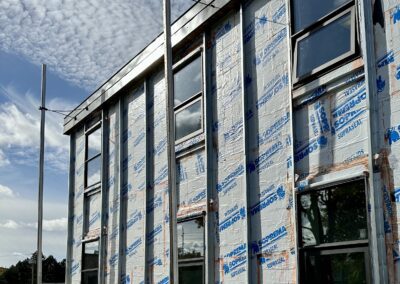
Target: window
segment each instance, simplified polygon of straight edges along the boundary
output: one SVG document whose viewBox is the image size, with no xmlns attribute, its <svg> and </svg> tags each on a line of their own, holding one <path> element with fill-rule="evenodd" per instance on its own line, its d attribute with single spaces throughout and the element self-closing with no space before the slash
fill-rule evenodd
<svg viewBox="0 0 400 284">
<path fill-rule="evenodd" d="M 356 53 L 355 9 L 353 0 L 303 0 L 305 1 L 292 0 L 292 20 L 293 24 L 292 29 L 292 40 L 294 48 L 294 64 L 293 73 L 294 83 L 297 83 L 313 75 L 326 70 L 354 57 Z"/>
<path fill-rule="evenodd" d="M 175 141 L 180 142 L 194 136 L 202 132 L 203 130 L 203 112 L 202 89 L 202 63 L 201 61 L 202 57 L 198 53 L 191 57 L 191 62 L 190 62 L 182 67 L 181 63 L 174 71 L 174 100 L 175 122 Z"/>
<path fill-rule="evenodd" d="M 364 179 L 349 183 L 320 190 L 312 190 L 298 195 L 299 245 L 301 268 L 300 272 L 302 283 L 369 283 L 368 272 L 368 242 L 367 209 Z"/>
<path fill-rule="evenodd" d="M 204 284 L 204 255 L 205 251 L 204 242 L 204 218 L 202 217 L 192 219 L 183 221 L 177 224 L 178 244 L 178 256 L 179 284 Z"/>
<path fill-rule="evenodd" d="M 88 133 L 86 137 L 87 141 L 87 148 L 85 165 L 86 167 L 85 183 L 87 188 L 95 185 L 100 183 L 101 163 L 101 128 L 99 127 L 93 130 Z"/>
<path fill-rule="evenodd" d="M 101 170 L 102 158 L 101 151 L 102 131 L 100 119 L 100 115 L 89 121 L 85 126 L 86 145 L 85 152 L 85 173 L 84 214 L 84 226 L 83 235 L 84 239 L 92 239 L 98 237 L 100 232 L 101 224 Z"/>
<path fill-rule="evenodd" d="M 83 243 L 82 269 L 82 283 L 85 284 L 97 284 L 98 282 L 98 277 L 99 255 L 99 241 L 97 240 L 95 241 Z"/>
</svg>

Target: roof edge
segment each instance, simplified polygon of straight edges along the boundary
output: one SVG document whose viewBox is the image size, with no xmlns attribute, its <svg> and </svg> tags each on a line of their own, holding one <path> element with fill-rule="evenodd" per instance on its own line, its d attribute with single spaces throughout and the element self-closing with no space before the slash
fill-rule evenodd
<svg viewBox="0 0 400 284">
<path fill-rule="evenodd" d="M 97 109 L 127 85 L 135 79 L 141 76 L 145 71 L 149 69 L 160 60 L 162 60 L 164 53 L 163 32 L 157 37 L 126 64 L 80 104 L 64 118 L 64 134 L 70 134 L 71 130 L 89 115 Z M 176 46 L 183 40 L 218 12 L 224 8 L 234 0 L 202 0 L 201 2 L 197 2 L 181 16 L 177 19 L 171 27 L 171 39 L 172 47 Z"/>
</svg>

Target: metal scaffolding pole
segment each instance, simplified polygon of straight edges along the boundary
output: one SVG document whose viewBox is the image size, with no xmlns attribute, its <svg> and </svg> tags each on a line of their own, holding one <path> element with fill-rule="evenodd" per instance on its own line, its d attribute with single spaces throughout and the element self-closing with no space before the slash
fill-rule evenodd
<svg viewBox="0 0 400 284">
<path fill-rule="evenodd" d="M 46 109 L 45 105 L 46 87 L 46 65 L 42 63 L 41 95 L 41 105 L 39 109 L 41 112 L 40 137 L 40 145 L 39 168 L 39 178 L 38 201 L 38 220 L 37 243 L 37 284 L 42 284 L 42 232 L 43 210 L 43 176 L 44 160 L 45 126 L 45 113 Z"/>
</svg>

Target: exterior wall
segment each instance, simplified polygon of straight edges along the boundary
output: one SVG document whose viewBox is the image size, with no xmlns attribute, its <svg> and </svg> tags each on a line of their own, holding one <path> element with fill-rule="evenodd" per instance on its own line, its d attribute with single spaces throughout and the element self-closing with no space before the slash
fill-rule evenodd
<svg viewBox="0 0 400 284">
<path fill-rule="evenodd" d="M 221 282 L 230 281 L 246 282 L 247 277 L 246 272 L 247 262 L 246 250 L 239 256 L 234 253 L 238 247 L 243 247 L 242 243 L 247 243 L 247 226 L 245 168 L 243 133 L 243 99 L 241 95 L 242 86 L 240 62 L 241 57 L 240 34 L 241 28 L 239 14 L 235 13 L 217 25 L 211 34 L 215 35 L 211 43 L 212 79 L 212 94 L 214 111 L 213 118 L 214 131 L 213 136 L 216 154 L 216 159 L 214 163 L 214 173 L 216 185 L 218 209 L 216 217 L 216 242 L 215 246 L 216 268 L 216 280 Z"/>
<path fill-rule="evenodd" d="M 292 122 L 289 81 L 290 70 L 288 41 L 289 29 L 285 24 L 289 22 L 288 11 L 286 1 L 275 0 L 273 1 L 252 1 L 245 7 L 244 14 L 245 82 L 245 92 L 247 100 L 246 114 L 248 139 L 247 138 L 249 160 L 247 164 L 249 195 L 248 213 L 250 222 L 251 266 L 251 282 L 266 283 L 292 283 L 296 281 L 295 226 L 294 219 L 292 185 L 293 181 L 292 144 L 291 124 Z M 270 19 L 275 22 L 268 22 L 263 19 Z"/>
<path fill-rule="evenodd" d="M 120 203 L 119 168 L 119 150 L 120 146 L 119 139 L 119 117 L 120 117 L 118 105 L 114 105 L 109 108 L 105 127 L 107 139 L 106 155 L 108 163 L 108 167 L 105 169 L 104 174 L 106 177 L 106 189 L 108 202 L 107 203 L 108 212 L 105 217 L 107 229 L 107 236 L 106 240 L 107 244 L 106 257 L 106 263 L 105 267 L 106 271 L 106 283 L 116 283 L 118 279 L 118 271 L 120 248 L 119 250 L 120 241 L 119 237 L 120 231 L 120 212 L 121 208 Z"/>
<path fill-rule="evenodd" d="M 122 283 L 129 278 L 132 283 L 140 283 L 145 280 L 143 271 L 146 269 L 145 242 L 146 238 L 146 180 L 148 177 L 146 155 L 146 122 L 148 118 L 146 116 L 146 102 L 145 98 L 144 87 L 142 86 L 129 93 L 124 103 L 123 120 L 123 164 L 123 180 L 122 193 L 125 206 L 124 211 L 126 217 L 124 221 L 123 232 L 123 246 L 122 253 L 124 256 L 122 263 Z"/>
<path fill-rule="evenodd" d="M 84 181 L 85 138 L 83 131 L 83 128 L 74 134 L 75 148 L 70 150 L 74 152 L 74 165 L 70 165 L 73 170 L 73 193 L 70 197 L 70 200 L 73 204 L 73 214 L 69 215 L 73 217 L 69 221 L 73 231 L 69 233 L 72 235 L 71 242 L 67 245 L 72 249 L 71 258 L 71 263 L 69 275 L 71 283 L 81 283 L 81 276 L 80 272 L 81 268 L 82 242 L 81 243 L 83 232 L 83 203 Z"/>
<path fill-rule="evenodd" d="M 365 176 L 369 184 L 368 203 L 378 189 L 382 197 L 368 207 L 384 209 L 383 223 L 370 219 L 371 258 L 377 257 L 372 247 L 379 237 L 371 224 L 385 228 L 386 253 L 386 263 L 378 273 L 388 274 L 388 283 L 397 283 L 400 278 L 400 248 L 399 231 L 400 181 L 397 173 L 400 138 L 399 94 L 400 90 L 400 6 L 398 1 L 376 0 L 373 5 L 376 66 L 377 94 L 369 89 L 367 73 L 362 58 L 358 58 L 324 75 L 319 79 L 294 90 L 292 86 L 291 48 L 288 1 L 282 0 L 249 0 L 241 8 L 232 10 L 205 30 L 203 80 L 206 80 L 203 101 L 204 133 L 175 146 L 176 158 L 178 219 L 205 214 L 207 222 L 206 231 L 206 254 L 211 260 L 205 259 L 206 283 L 299 283 L 296 194 L 317 184 L 327 184 L 357 176 Z M 104 107 L 105 123 L 102 127 L 106 143 L 103 196 L 107 208 L 101 213 L 107 232 L 103 245 L 106 249 L 105 283 L 169 283 L 170 259 L 170 232 L 169 217 L 166 94 L 162 72 L 154 72 L 144 80 L 122 91 L 116 103 Z M 73 135 L 73 177 L 71 201 L 73 205 L 70 221 L 70 268 L 67 272 L 68 283 L 80 283 L 83 225 L 83 199 L 85 152 L 85 134 L 77 128 Z M 366 174 L 373 168 L 370 141 L 378 137 L 379 175 Z M 360 27 L 360 40 L 365 41 L 365 35 Z M 375 127 L 370 117 L 378 115 Z M 376 97 L 378 105 L 368 105 Z M 372 275 L 374 284 L 380 275 Z M 361 56 L 366 54 L 361 45 Z"/>
<path fill-rule="evenodd" d="M 377 128 L 376 135 L 378 138 L 378 152 L 380 156 L 379 162 L 381 170 L 380 173 L 381 181 L 380 188 L 375 188 L 382 191 L 384 206 L 385 234 L 387 253 L 387 261 L 390 274 L 390 280 L 397 284 L 400 280 L 400 238 L 399 234 L 400 224 L 400 180 L 398 159 L 399 159 L 400 107 L 400 60 L 399 56 L 400 48 L 400 1 L 386 0 L 381 1 L 376 1 L 374 5 L 374 25 L 375 45 L 377 88 Z"/>
</svg>

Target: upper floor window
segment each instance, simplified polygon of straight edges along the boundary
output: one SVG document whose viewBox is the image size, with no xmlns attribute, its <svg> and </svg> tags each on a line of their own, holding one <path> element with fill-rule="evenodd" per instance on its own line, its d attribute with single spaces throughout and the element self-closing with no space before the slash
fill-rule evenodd
<svg viewBox="0 0 400 284">
<path fill-rule="evenodd" d="M 85 182 L 84 205 L 84 226 L 83 235 L 84 239 L 91 239 L 99 236 L 101 224 L 101 171 L 102 157 L 101 153 L 102 129 L 99 115 L 85 124 L 86 147 L 85 152 Z"/>
<path fill-rule="evenodd" d="M 188 63 L 184 62 L 179 64 L 174 70 L 174 100 L 175 122 L 175 140 L 178 142 L 191 137 L 202 132 L 203 130 L 203 111 L 202 88 L 203 81 L 202 78 L 202 55 L 196 54 L 193 60 L 193 56 L 188 60 L 192 60 Z"/>
<path fill-rule="evenodd" d="M 99 127 L 91 131 L 87 135 L 87 141 L 86 166 L 86 175 L 85 177 L 86 187 L 90 187 L 100 182 L 101 160 L 101 128 Z"/>
<path fill-rule="evenodd" d="M 355 9 L 353 0 L 326 0 L 322 1 L 314 0 L 303 0 L 305 1 L 292 0 L 292 40 L 294 48 L 294 65 L 293 72 L 294 84 L 313 75 L 327 70 L 327 68 L 335 66 L 348 59 L 352 58 L 356 53 Z"/>
</svg>

